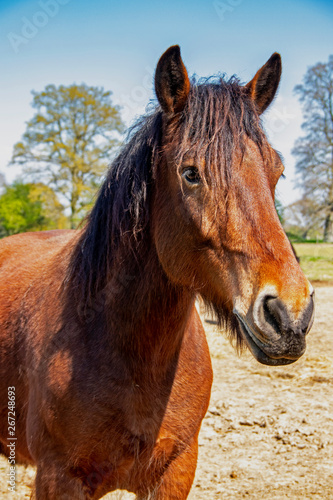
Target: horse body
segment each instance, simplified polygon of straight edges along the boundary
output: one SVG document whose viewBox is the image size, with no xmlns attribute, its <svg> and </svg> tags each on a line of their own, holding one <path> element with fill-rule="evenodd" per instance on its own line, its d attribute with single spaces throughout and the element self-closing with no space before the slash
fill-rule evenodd
<svg viewBox="0 0 333 500">
<path fill-rule="evenodd" d="M 208 406 L 212 376 L 209 353 L 203 329 L 194 305 L 194 297 L 159 287 L 150 303 L 149 316 L 136 318 L 135 339 L 125 339 L 132 344 L 129 349 L 124 348 L 124 322 L 119 320 L 117 307 L 110 307 L 110 316 L 105 318 L 98 307 L 90 312 L 96 317 L 82 324 L 70 302 L 64 309 L 70 291 L 62 283 L 73 247 L 79 236 L 73 232 L 28 233 L 8 238 L 0 243 L 1 258 L 5 253 L 9 259 L 2 261 L 1 318 L 1 323 L 8 326 L 1 339 L 7 349 L 1 351 L 1 392 L 4 402 L 8 386 L 15 387 L 17 411 L 16 429 L 18 457 L 27 462 L 39 462 L 39 456 L 43 457 L 37 482 L 37 491 L 41 498 L 55 497 L 82 498 L 86 495 L 96 498 L 113 489 L 125 488 L 148 497 L 150 489 L 154 490 L 154 479 L 161 476 L 171 459 L 181 456 L 185 470 L 195 470 L 198 429 Z M 143 289 L 139 281 L 130 283 L 134 294 Z M 99 323 L 112 325 L 113 332 L 99 330 Z M 179 491 L 190 489 L 191 481 L 185 479 Z M 62 476 L 66 478 L 63 491 L 58 490 Z M 6 436 L 7 426 L 5 421 L 2 435 Z M 14 284 L 9 275 L 8 266 L 12 272 Z M 69 488 L 68 475 L 73 483 Z M 13 370 L 3 370 L 12 365 Z"/>
<path fill-rule="evenodd" d="M 177 47 L 171 47 L 161 58 L 156 69 L 155 86 L 160 108 L 143 120 L 110 169 L 85 227 L 79 231 L 59 231 L 12 236 L 0 242 L 0 374 L 1 408 L 0 439 L 5 450 L 7 439 L 7 390 L 14 387 L 16 398 L 16 447 L 18 459 L 37 463 L 36 500 L 96 499 L 119 487 L 136 493 L 139 499 L 186 500 L 191 487 L 196 469 L 198 432 L 209 402 L 213 371 L 203 328 L 195 307 L 195 298 L 199 293 L 216 313 L 220 323 L 226 325 L 239 346 L 247 345 L 257 360 L 268 365 L 289 364 L 302 356 L 313 315 L 313 291 L 302 273 L 274 209 L 274 188 L 283 168 L 277 153 L 269 146 L 260 126 L 259 115 L 273 100 L 281 73 L 280 59 L 276 53 L 245 88 L 234 81 L 191 85 Z"/>
</svg>

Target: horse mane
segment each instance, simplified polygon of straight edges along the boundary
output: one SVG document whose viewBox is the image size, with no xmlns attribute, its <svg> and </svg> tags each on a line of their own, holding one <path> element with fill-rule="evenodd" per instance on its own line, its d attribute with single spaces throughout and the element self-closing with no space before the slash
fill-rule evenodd
<svg viewBox="0 0 333 500">
<path fill-rule="evenodd" d="M 234 77 L 227 81 L 221 76 L 197 81 L 193 77 L 189 97 L 184 110 L 168 123 L 169 136 L 162 139 L 162 110 L 157 105 L 150 114 L 141 118 L 130 130 L 127 142 L 111 165 L 98 193 L 96 203 L 87 218 L 79 239 L 74 249 L 65 281 L 72 283 L 81 303 L 91 304 L 95 295 L 105 288 L 120 249 L 123 255 L 122 263 L 129 256 L 135 259 L 144 243 L 144 239 L 150 218 L 150 208 L 152 191 L 157 167 L 166 142 L 174 142 L 178 151 L 177 160 L 180 164 L 185 153 L 192 149 L 194 154 L 205 152 L 206 161 L 205 180 L 214 187 L 221 182 L 228 182 L 234 152 L 239 145 L 244 151 L 244 136 L 250 137 L 258 146 L 263 157 L 265 153 L 264 145 L 266 141 L 255 106 L 243 85 Z"/>
</svg>

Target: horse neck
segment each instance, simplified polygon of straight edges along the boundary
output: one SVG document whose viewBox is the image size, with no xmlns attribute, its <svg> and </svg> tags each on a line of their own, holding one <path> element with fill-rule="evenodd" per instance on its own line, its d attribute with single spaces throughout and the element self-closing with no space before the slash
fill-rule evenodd
<svg viewBox="0 0 333 500">
<path fill-rule="evenodd" d="M 105 300 L 106 306 L 107 335 L 112 335 L 112 344 L 117 350 L 136 363 L 142 363 L 146 366 L 154 366 L 163 371 L 163 367 L 167 370 L 168 364 L 177 357 L 185 330 L 194 304 L 194 293 L 183 287 L 176 286 L 170 282 L 159 262 L 155 248 L 152 244 L 145 242 L 146 249 L 137 259 L 127 255 L 116 259 L 110 274 Z"/>
</svg>

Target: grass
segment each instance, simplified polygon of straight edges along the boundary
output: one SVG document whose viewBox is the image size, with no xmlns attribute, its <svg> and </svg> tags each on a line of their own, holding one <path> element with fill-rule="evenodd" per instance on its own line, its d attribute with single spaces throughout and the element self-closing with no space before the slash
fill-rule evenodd
<svg viewBox="0 0 333 500">
<path fill-rule="evenodd" d="M 310 281 L 329 281 L 333 282 L 333 244 L 325 243 L 294 243 L 295 250 L 300 259 L 300 264 L 303 271 Z"/>
</svg>

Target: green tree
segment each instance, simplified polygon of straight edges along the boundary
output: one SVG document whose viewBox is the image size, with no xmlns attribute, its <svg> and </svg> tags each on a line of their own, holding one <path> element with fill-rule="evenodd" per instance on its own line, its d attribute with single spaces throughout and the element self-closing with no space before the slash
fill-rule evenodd
<svg viewBox="0 0 333 500">
<path fill-rule="evenodd" d="M 41 183 L 29 183 L 30 191 L 29 198 L 32 203 L 39 202 L 42 207 L 42 214 L 45 222 L 40 226 L 40 230 L 61 229 L 67 229 L 71 226 L 68 218 L 64 212 L 64 206 L 60 202 L 57 195 L 51 187 Z"/>
<path fill-rule="evenodd" d="M 117 135 L 123 131 L 123 126 L 118 107 L 113 105 L 111 99 L 111 92 L 98 87 L 90 87 L 84 84 L 78 85 L 74 84 L 67 87 L 63 86 L 48 85 L 42 92 L 33 92 L 33 101 L 32 105 L 36 112 L 32 119 L 28 123 L 21 142 L 17 143 L 14 147 L 12 162 L 23 166 L 23 173 L 32 181 L 42 181 L 67 200 L 70 211 L 70 226 L 74 228 L 82 216 L 85 208 L 90 202 L 110 159 L 113 150 L 118 144 Z"/>
<path fill-rule="evenodd" d="M 303 83 L 295 87 L 295 92 L 299 95 L 299 99 L 303 106 L 304 121 L 302 125 L 305 135 L 297 140 L 292 152 L 297 158 L 296 168 L 300 186 L 303 190 L 305 199 L 311 200 L 310 206 L 316 205 L 315 215 L 322 218 L 324 222 L 323 229 L 324 241 L 333 241 L 333 55 L 331 55 L 327 63 L 319 63 L 309 68 L 304 77 Z"/>
<path fill-rule="evenodd" d="M 29 183 L 27 184 L 18 181 L 10 186 L 6 186 L 4 192 L 0 197 L 0 237 L 8 236 L 22 232 L 61 228 L 68 227 L 68 222 L 63 211 L 63 207 L 59 202 L 56 195 L 51 188 L 40 183 L 36 184 Z"/>
</svg>

